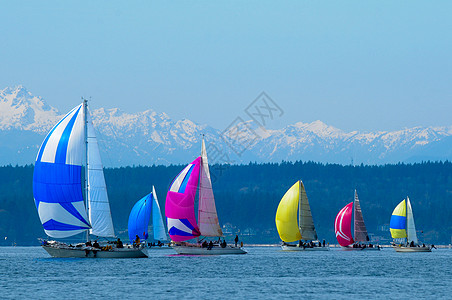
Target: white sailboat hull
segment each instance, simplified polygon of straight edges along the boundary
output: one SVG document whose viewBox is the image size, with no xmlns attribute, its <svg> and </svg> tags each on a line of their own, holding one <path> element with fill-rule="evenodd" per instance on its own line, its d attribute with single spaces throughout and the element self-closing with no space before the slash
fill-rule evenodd
<svg viewBox="0 0 452 300">
<path fill-rule="evenodd" d="M 295 246 L 281 245 L 282 250 L 285 251 L 329 251 L 330 249 L 328 246 L 324 247 L 316 247 L 310 248 L 304 247 L 300 247 L 297 245 Z"/>
<path fill-rule="evenodd" d="M 342 247 L 341 245 L 341 250 L 348 251 L 379 251 L 382 249 L 378 246 L 375 246 L 371 248 L 370 247 L 360 248 L 354 248 L 349 246 L 345 247 Z"/>
<path fill-rule="evenodd" d="M 173 248 L 169 246 L 160 246 L 162 247 L 156 246 L 150 246 L 152 247 L 147 247 L 148 252 L 150 250 L 170 250 Z"/>
<path fill-rule="evenodd" d="M 243 248 L 239 247 L 226 246 L 225 248 L 220 247 L 216 245 L 211 249 L 205 248 L 195 245 L 191 246 L 183 245 L 176 245 L 172 247 L 178 254 L 189 255 L 226 255 L 245 254 L 247 253 Z"/>
<path fill-rule="evenodd" d="M 413 247 L 397 246 L 393 246 L 396 252 L 404 252 L 408 253 L 415 252 L 431 252 L 431 247 L 425 246 L 427 247 Z"/>
<path fill-rule="evenodd" d="M 102 251 L 104 250 L 96 249 L 91 247 L 85 248 L 75 248 L 53 246 L 43 245 L 43 249 L 47 251 L 52 257 L 63 258 L 148 258 L 146 248 L 114 248 L 110 250 Z"/>
</svg>

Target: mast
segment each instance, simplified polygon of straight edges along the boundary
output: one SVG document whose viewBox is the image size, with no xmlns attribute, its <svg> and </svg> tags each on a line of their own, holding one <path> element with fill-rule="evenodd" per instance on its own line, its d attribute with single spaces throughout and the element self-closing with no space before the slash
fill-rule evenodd
<svg viewBox="0 0 452 300">
<path fill-rule="evenodd" d="M 300 235 L 301 233 L 302 215 L 302 211 L 301 194 L 301 182 L 302 181 L 298 180 L 299 189 L 298 198 L 298 205 L 299 217 L 298 215 L 299 221 L 299 225 Z M 301 234 L 301 239 L 302 241 L 303 237 Z"/>
<path fill-rule="evenodd" d="M 356 223 L 355 225 L 356 219 L 356 195 L 357 197 L 356 192 L 356 188 L 354 193 L 353 210 L 353 222 L 351 222 L 351 223 L 353 227 L 352 233 L 353 231 L 355 242 L 356 240 L 356 231 L 355 233 L 356 227 Z"/>
<path fill-rule="evenodd" d="M 412 209 L 411 203 L 408 196 L 407 197 L 406 205 L 407 207 L 407 236 L 408 242 L 412 241 L 413 242 L 416 244 L 418 244 L 418 242 L 415 225 L 414 219 L 414 215 Z"/>
<path fill-rule="evenodd" d="M 87 213 L 88 217 L 89 215 L 89 206 L 87 200 L 88 202 L 88 132 L 87 107 L 87 103 L 88 101 L 82 97 L 83 102 L 84 124 L 85 147 L 85 174 L 84 179 L 85 201 L 85 205 Z M 89 228 L 86 233 L 86 241 L 89 241 Z"/>
<path fill-rule="evenodd" d="M 410 241 L 409 240 L 408 232 L 409 232 L 408 228 L 409 220 L 408 205 L 408 201 L 409 199 L 407 195 L 407 200 L 405 201 L 406 217 L 406 233 L 407 231 L 406 237 L 407 245 Z"/>
</svg>

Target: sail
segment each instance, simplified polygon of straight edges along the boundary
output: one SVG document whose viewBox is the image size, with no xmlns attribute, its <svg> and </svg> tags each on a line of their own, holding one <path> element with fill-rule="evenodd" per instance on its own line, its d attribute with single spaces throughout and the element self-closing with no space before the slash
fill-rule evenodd
<svg viewBox="0 0 452 300">
<path fill-rule="evenodd" d="M 406 205 L 406 201 L 404 200 L 398 204 L 394 210 L 391 217 L 390 222 L 390 230 L 392 238 L 405 238 L 407 237 L 406 226 L 407 222 Z"/>
<path fill-rule="evenodd" d="M 300 187 L 300 195 L 301 199 L 300 204 L 299 215 L 300 225 L 299 229 L 303 240 L 317 240 L 317 235 L 314 224 L 310 207 L 306 192 L 303 184 L 301 180 L 299 181 Z"/>
<path fill-rule="evenodd" d="M 167 240 L 167 237 L 165 228 L 160 208 L 154 186 L 153 185 L 152 196 L 153 194 L 152 201 L 152 212 L 153 228 L 154 240 L 165 241 Z"/>
<path fill-rule="evenodd" d="M 418 241 L 415 226 L 414 220 L 414 216 L 412 210 L 411 203 L 408 197 L 407 198 L 407 236 L 408 242 L 414 241 L 414 244 L 418 244 Z"/>
<path fill-rule="evenodd" d="M 92 226 L 89 233 L 97 236 L 108 237 L 115 237 L 110 208 L 104 176 L 103 167 L 101 160 L 98 144 L 94 128 L 88 111 L 86 111 L 87 115 L 87 176 L 88 180 L 87 191 L 87 199 L 89 220 Z"/>
<path fill-rule="evenodd" d="M 201 157 L 199 157 L 184 168 L 173 181 L 167 194 L 165 208 L 165 214 L 167 218 L 168 232 L 172 240 L 178 242 L 191 239 L 200 235 L 200 232 L 196 220 L 194 206 L 197 187 L 198 185 L 200 169 Z"/>
<path fill-rule="evenodd" d="M 72 110 L 55 125 L 45 138 L 38 152 L 34 169 L 33 180 L 33 193 L 36 207 L 42 224 L 47 235 L 57 238 L 65 238 L 83 232 L 90 228 L 83 200 L 83 185 L 81 180 L 82 164 L 85 148 L 84 111 L 82 103 Z"/>
<path fill-rule="evenodd" d="M 212 187 L 208 162 L 205 144 L 203 138 L 202 142 L 201 161 L 202 162 L 200 175 L 199 196 L 198 219 L 198 224 L 200 231 L 201 235 L 205 236 L 218 237 L 222 236 L 223 234 L 219 224 Z"/>
<path fill-rule="evenodd" d="M 355 189 L 354 204 L 354 240 L 357 241 L 369 241 L 369 239 L 366 227 L 363 218 L 362 211 L 360 205 L 360 204 L 356 190 Z"/>
<path fill-rule="evenodd" d="M 291 242 L 299 240 L 302 238 L 299 228 L 297 220 L 297 212 L 299 204 L 300 198 L 300 185 L 298 181 L 285 193 L 278 206 L 275 219 L 276 225 L 280 238 L 285 242 Z"/>
<path fill-rule="evenodd" d="M 138 201 L 133 207 L 130 213 L 128 223 L 128 233 L 130 242 L 131 244 L 135 240 L 137 235 L 142 239 L 146 240 L 148 237 L 148 229 L 151 212 L 152 206 L 152 192 Z"/>
<path fill-rule="evenodd" d="M 335 234 L 338 241 L 341 246 L 346 247 L 354 243 L 351 232 L 351 223 L 352 219 L 353 201 L 341 209 L 336 217 L 335 222 Z"/>
</svg>

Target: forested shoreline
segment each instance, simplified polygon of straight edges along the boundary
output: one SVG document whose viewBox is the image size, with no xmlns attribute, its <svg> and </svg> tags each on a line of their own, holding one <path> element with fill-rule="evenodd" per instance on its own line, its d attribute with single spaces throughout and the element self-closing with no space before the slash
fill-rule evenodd
<svg viewBox="0 0 452 300">
<path fill-rule="evenodd" d="M 423 241 L 438 244 L 450 244 L 452 234 L 452 162 L 427 162 L 412 164 L 396 164 L 376 166 L 348 166 L 299 161 L 265 164 L 252 163 L 245 165 L 212 165 L 211 170 L 213 185 L 217 208 L 221 225 L 225 225 L 226 236 L 238 233 L 245 242 L 254 243 L 278 243 L 279 239 L 274 222 L 277 205 L 287 189 L 291 187 L 295 181 L 301 179 L 305 185 L 319 237 L 331 243 L 336 243 L 333 226 L 335 216 L 342 207 L 353 200 L 353 190 L 357 189 L 368 231 L 382 243 L 387 243 L 390 239 L 388 227 L 392 209 L 408 195 L 412 203 L 417 228 Z M 38 245 L 38 237 L 46 238 L 34 205 L 32 188 L 33 166 L 0 166 L 0 245 Z M 182 170 L 183 165 L 169 166 L 137 166 L 105 169 L 105 175 L 116 234 L 126 239 L 128 215 L 135 202 L 151 191 L 152 185 L 155 186 L 163 214 L 167 189 L 175 176 Z"/>
</svg>

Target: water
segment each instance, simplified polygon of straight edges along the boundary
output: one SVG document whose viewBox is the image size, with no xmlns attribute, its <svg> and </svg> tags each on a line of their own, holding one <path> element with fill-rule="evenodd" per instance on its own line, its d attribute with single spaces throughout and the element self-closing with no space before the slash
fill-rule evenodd
<svg viewBox="0 0 452 300">
<path fill-rule="evenodd" d="M 0 298 L 5 299 L 52 299 L 108 296 L 114 298 L 130 298 L 185 299 L 189 298 L 210 299 L 240 298 L 244 299 L 274 299 L 284 297 L 305 297 L 312 299 L 381 298 L 393 299 L 400 298 L 438 298 L 450 299 L 452 295 L 452 250 L 446 249 L 435 250 L 431 253 L 397 253 L 392 249 L 385 249 L 379 252 L 341 251 L 334 249 L 328 252 L 282 252 L 279 247 L 247 247 L 249 254 L 232 256 L 174 256 L 172 250 L 151 250 L 149 259 L 71 259 L 51 258 L 41 247 L 0 247 Z"/>
</svg>

